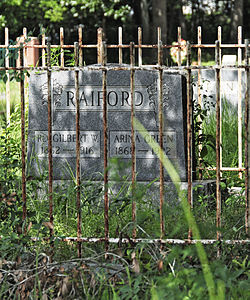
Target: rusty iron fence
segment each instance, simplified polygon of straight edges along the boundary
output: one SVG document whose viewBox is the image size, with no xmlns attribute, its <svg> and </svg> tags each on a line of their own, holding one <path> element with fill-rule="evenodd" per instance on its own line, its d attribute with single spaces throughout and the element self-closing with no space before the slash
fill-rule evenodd
<svg viewBox="0 0 250 300">
<path fill-rule="evenodd" d="M 221 185 L 222 171 L 233 171 L 238 172 L 240 179 L 245 173 L 245 229 L 247 236 L 249 232 L 250 220 L 249 214 L 250 206 L 250 187 L 249 166 L 250 160 L 249 133 L 249 89 L 250 85 L 249 64 L 249 40 L 245 39 L 244 44 L 242 38 L 242 28 L 238 27 L 238 41 L 233 44 L 222 44 L 222 29 L 218 26 L 218 35 L 214 44 L 202 44 L 201 26 L 197 30 L 197 44 L 186 43 L 187 60 L 185 65 L 182 65 L 182 44 L 181 27 L 178 28 L 177 43 L 173 45 L 163 44 L 161 40 L 161 29 L 158 28 L 157 44 L 143 44 L 142 37 L 142 29 L 138 27 L 138 43 L 123 44 L 122 27 L 118 28 L 118 44 L 106 44 L 103 38 L 103 31 L 100 27 L 97 31 L 97 44 L 84 44 L 82 27 L 78 28 L 78 41 L 71 45 L 64 44 L 64 32 L 62 27 L 60 31 L 60 45 L 52 45 L 46 39 L 45 33 L 41 35 L 41 44 L 30 44 L 24 40 L 28 38 L 26 27 L 23 31 L 24 44 L 10 45 L 8 28 L 5 28 L 5 42 L 0 48 L 6 48 L 5 67 L 0 67 L 0 71 L 15 70 L 21 74 L 32 69 L 47 71 L 48 99 L 48 155 L 49 169 L 48 192 L 50 222 L 53 226 L 53 170 L 51 101 L 51 73 L 55 70 L 73 70 L 75 74 L 76 106 L 76 183 L 77 237 L 67 237 L 60 240 L 78 242 L 78 256 L 81 257 L 81 243 L 86 242 L 105 242 L 107 252 L 110 243 L 130 243 L 130 238 L 117 238 L 109 236 L 109 197 L 108 190 L 109 176 L 108 172 L 107 109 L 107 70 L 130 70 L 130 78 L 131 111 L 132 185 L 132 222 L 136 224 L 136 204 L 134 200 L 134 192 L 136 180 L 135 130 L 134 125 L 135 112 L 134 107 L 134 75 L 136 70 L 156 70 L 158 74 L 159 104 L 159 133 L 160 137 L 159 146 L 163 149 L 163 96 L 162 75 L 164 70 L 181 70 L 186 73 L 187 83 L 187 169 L 188 187 L 187 192 L 188 202 L 191 208 L 193 207 L 192 172 L 193 151 L 192 120 L 193 111 L 192 98 L 192 70 L 198 70 L 198 94 L 197 98 L 198 104 L 202 104 L 201 88 L 202 84 L 201 70 L 215 70 L 216 96 L 216 167 L 207 169 L 216 171 L 216 215 L 217 239 L 212 240 L 206 239 L 198 240 L 204 244 L 212 244 L 222 241 L 221 232 Z M 80 170 L 80 127 L 79 88 L 79 73 L 81 69 L 96 70 L 102 70 L 103 107 L 104 171 L 104 220 L 105 236 L 101 238 L 86 238 L 81 231 L 82 218 L 81 213 Z M 222 139 L 221 122 L 222 118 L 220 89 L 221 83 L 221 71 L 225 68 L 238 70 L 238 167 L 233 168 L 222 165 Z M 136 225 L 134 227 L 131 239 L 136 243 L 140 242 L 153 243 L 158 242 L 162 244 L 193 244 L 199 241 L 192 239 L 191 228 L 188 233 L 187 239 L 167 239 L 165 234 L 163 212 L 164 190 L 164 180 L 163 163 L 159 159 L 160 181 L 160 235 L 159 239 L 147 239 L 137 238 Z M 21 104 L 22 190 L 23 212 L 23 220 L 27 219 L 26 190 L 26 160 L 25 119 L 25 103 L 27 95 L 25 82 L 27 78 L 21 75 L 20 88 Z M 75 66 L 71 67 L 65 66 L 65 51 L 60 51 L 60 66 L 51 66 L 51 49 L 58 47 L 62 50 L 69 49 L 74 50 L 74 56 Z M 245 162 L 243 165 L 242 112 L 242 70 L 246 74 L 245 111 Z M 222 49 L 232 49 L 237 50 L 237 64 L 222 66 Z M 163 64 L 163 55 L 173 47 L 177 48 L 177 66 L 168 67 Z M 99 65 L 89 66 L 84 66 L 84 51 L 90 48 L 96 49 L 97 61 Z M 27 62 L 27 52 L 30 48 L 39 49 L 42 55 L 36 66 L 29 66 Z M 153 49 L 157 55 L 157 63 L 150 65 L 143 65 L 143 53 L 144 49 Z M 215 49 L 215 64 L 208 66 L 202 65 L 202 52 L 208 49 Z M 20 65 L 16 67 L 10 67 L 8 52 L 14 48 L 18 48 Z M 107 65 L 107 53 L 108 49 L 116 49 L 118 53 L 118 64 L 113 66 Z M 7 72 L 6 95 L 6 103 L 7 121 L 10 116 L 10 78 Z M 249 240 L 223 240 L 227 244 L 242 244 L 249 243 Z M 130 54 L 130 65 L 124 65 L 124 52 L 127 48 Z M 194 66 L 191 62 L 191 52 L 197 54 L 197 62 Z M 202 178 L 202 168 L 198 165 L 197 170 Z M 53 227 L 50 227 L 50 237 L 54 234 Z M 137 56 L 137 65 L 135 62 Z"/>
</svg>

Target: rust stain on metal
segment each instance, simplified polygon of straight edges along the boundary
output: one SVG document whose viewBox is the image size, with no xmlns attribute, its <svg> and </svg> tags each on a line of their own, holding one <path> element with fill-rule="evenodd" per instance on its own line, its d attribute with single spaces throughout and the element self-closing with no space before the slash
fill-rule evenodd
<svg viewBox="0 0 250 300">
<path fill-rule="evenodd" d="M 221 189 L 220 185 L 221 177 L 221 113 L 220 86 L 220 69 L 216 67 L 216 79 L 215 77 L 216 83 L 216 216 L 217 236 L 217 240 L 221 240 L 221 234 L 220 230 L 221 224 Z M 219 66 L 220 64 L 220 42 L 216 40 L 216 58 L 216 65 Z"/>
<path fill-rule="evenodd" d="M 242 162 L 243 156 L 242 149 L 243 151 L 242 142 L 242 73 L 241 69 L 238 69 L 238 167 L 241 168 L 242 168 Z M 238 29 L 238 44 L 241 45 L 242 41 L 242 26 L 239 26 Z M 239 46 L 238 51 L 238 65 L 241 65 L 242 63 L 242 50 Z M 242 179 L 243 177 L 243 173 L 241 172 L 239 172 L 239 178 Z"/>
<path fill-rule="evenodd" d="M 198 92 L 198 105 L 202 105 L 201 87 L 201 71 L 199 68 L 198 73 L 198 81 L 197 79 L 198 88 L 197 86 Z M 199 26 L 198 29 L 198 34 L 197 41 L 198 39 L 198 44 L 201 45 L 201 38 L 202 40 L 201 33 L 201 26 Z M 198 59 L 198 66 L 201 66 L 201 48 L 199 48 L 197 49 Z M 201 168 L 201 158 L 202 144 L 198 145 L 199 149 L 199 165 Z M 199 179 L 202 179 L 203 174 L 202 173 L 202 169 L 199 169 Z M 201 137 L 202 133 L 202 126 L 201 129 L 199 130 L 199 134 Z M 198 122 L 201 122 L 200 124 L 202 124 L 201 119 L 199 115 L 198 118 Z M 203 125 L 199 125 L 201 126 Z"/>
<path fill-rule="evenodd" d="M 63 51 L 64 45 L 64 30 L 61 26 L 60 31 L 60 49 L 61 47 L 60 52 L 61 50 L 60 55 L 61 63 L 61 67 L 64 67 L 64 49 Z"/>
<path fill-rule="evenodd" d="M 164 178 L 163 157 L 163 72 L 162 68 L 159 69 L 158 78 L 158 82 L 159 100 L 159 104 L 158 108 L 159 112 L 159 137 L 160 135 L 159 144 L 160 148 L 161 148 L 159 165 L 160 177 L 160 228 L 161 234 L 160 238 L 162 239 L 163 238 L 165 234 L 164 221 L 163 206 L 164 202 Z M 161 31 L 159 27 L 158 28 L 158 65 L 162 67 L 163 57 L 163 53 L 161 37 Z"/>
<path fill-rule="evenodd" d="M 109 208 L 108 187 L 108 135 L 107 113 L 107 70 L 103 70 L 102 79 L 103 101 L 103 128 L 104 150 L 104 211 L 105 233 L 105 246 L 106 252 L 108 251 L 109 243 L 108 244 L 109 234 Z M 102 65 L 106 66 L 106 43 L 102 42 L 101 46 L 101 51 Z"/>
<path fill-rule="evenodd" d="M 83 27 L 80 25 L 78 29 L 78 33 L 79 45 L 79 66 L 83 66 L 83 51 L 82 47 L 83 31 Z"/>
<path fill-rule="evenodd" d="M 79 70 L 76 68 L 75 71 L 75 80 L 76 102 L 76 184 L 77 182 L 76 191 L 76 197 L 77 219 L 77 238 L 81 238 L 81 225 L 82 221 L 81 214 L 81 209 L 80 188 L 80 114 L 79 93 Z M 75 55 L 74 53 L 75 59 L 75 67 L 76 67 L 78 67 L 79 63 L 79 45 L 76 41 L 75 46 Z M 79 240 L 78 245 L 78 257 L 81 257 L 81 243 Z"/>
<path fill-rule="evenodd" d="M 132 221 L 134 225 L 133 227 L 133 231 L 132 235 L 134 240 L 136 237 L 136 205 L 135 198 L 136 178 L 136 163 L 135 142 L 135 137 L 134 120 L 135 116 L 134 101 L 135 90 L 134 79 L 134 73 L 135 73 L 133 68 L 135 61 L 135 51 L 134 44 L 132 41 L 130 44 L 130 63 L 131 67 L 130 76 L 131 99 L 131 134 L 132 164 Z"/>
<path fill-rule="evenodd" d="M 102 28 L 98 28 L 97 33 L 97 63 L 99 64 L 103 64 L 103 59 L 102 57 L 103 53 L 102 49 L 103 43 L 103 30 Z"/>
<path fill-rule="evenodd" d="M 142 28 L 140 27 L 138 27 L 138 65 L 141 66 L 142 64 Z"/>
<path fill-rule="evenodd" d="M 245 102 L 245 169 L 246 167 L 245 176 L 245 226 L 246 234 L 249 235 L 250 219 L 249 214 L 250 216 L 250 211 L 249 213 L 250 207 L 250 190 L 249 185 L 250 187 L 249 168 L 249 138 L 250 140 L 249 133 L 249 93 L 250 86 L 249 88 L 250 83 L 249 64 L 249 40 L 245 38 L 245 56 L 246 72 L 247 84 Z"/>
<path fill-rule="evenodd" d="M 47 75 L 48 95 L 48 149 L 49 175 L 49 211 L 50 223 L 53 225 L 53 174 L 53 167 L 52 146 L 52 110 L 51 105 L 52 107 L 51 90 L 51 69 L 50 71 L 51 63 L 51 51 L 50 44 L 48 41 L 47 48 L 47 68 L 48 66 Z M 53 226 L 50 229 L 50 235 L 52 236 L 54 232 L 53 231 Z"/>
<path fill-rule="evenodd" d="M 118 52 L 119 50 L 119 64 L 122 64 L 123 63 L 123 59 L 122 44 L 123 44 L 122 37 L 122 27 L 119 27 L 118 30 L 118 36 L 119 48 Z"/>
<path fill-rule="evenodd" d="M 20 83 L 21 101 L 21 139 L 22 159 L 22 194 L 23 210 L 23 214 L 22 218 L 24 222 L 26 223 L 27 214 L 26 195 L 26 153 L 25 132 L 25 98 L 24 79 L 24 75 L 23 71 L 20 71 L 21 79 Z M 23 47 L 21 47 L 20 52 L 20 61 L 21 65 L 23 65 L 24 59 L 24 51 Z M 25 223 L 24 229 L 24 233 L 26 234 L 26 232 L 27 228 Z"/>
<path fill-rule="evenodd" d="M 109 243 L 118 244 L 131 244 L 131 243 L 135 244 L 139 243 L 154 244 L 160 244 L 158 245 L 167 244 L 175 244 L 186 245 L 200 243 L 204 245 L 208 245 L 217 244 L 219 240 L 215 239 L 202 239 L 198 240 L 180 239 L 155 239 L 137 238 L 132 240 L 129 238 L 110 238 L 108 239 Z M 232 245 L 246 245 L 250 244 L 250 240 L 249 239 L 243 240 L 223 240 L 223 239 L 219 241 L 223 244 Z M 97 238 L 87 237 L 84 237 L 80 238 L 81 243 L 82 242 L 89 243 L 101 243 L 106 241 L 105 237 Z M 78 242 L 79 239 L 76 237 L 66 237 L 62 238 L 58 237 L 54 237 L 54 241 L 57 240 L 65 242 Z M 47 238 L 31 237 L 31 241 L 50 240 Z"/>
<path fill-rule="evenodd" d="M 187 167 L 188 187 L 188 202 L 191 210 L 193 206 L 192 191 L 192 180 L 193 182 L 192 173 L 192 99 L 191 95 L 192 93 L 191 88 L 192 90 L 191 77 L 191 71 L 189 68 L 187 71 Z M 191 51 L 190 44 L 191 43 L 187 42 L 187 66 L 189 66 L 191 61 Z M 188 236 L 188 240 L 191 240 L 192 236 L 192 231 L 190 227 L 189 229 Z"/>
<path fill-rule="evenodd" d="M 178 53 L 177 60 L 178 66 L 181 66 L 181 39 L 182 41 L 181 34 L 181 27 L 178 27 Z"/>
</svg>

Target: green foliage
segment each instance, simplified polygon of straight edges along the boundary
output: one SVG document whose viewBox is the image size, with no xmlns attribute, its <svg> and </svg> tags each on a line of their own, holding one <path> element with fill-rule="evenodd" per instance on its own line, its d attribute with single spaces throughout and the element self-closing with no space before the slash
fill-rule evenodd
<svg viewBox="0 0 250 300">
<path fill-rule="evenodd" d="M 76 293 L 89 299 L 97 298 L 104 299 L 198 299 L 209 297 L 208 287 L 212 285 L 208 278 L 209 270 L 203 263 L 207 261 L 201 248 L 197 248 L 203 264 L 200 263 L 195 246 L 167 246 L 161 247 L 157 244 L 133 244 L 132 239 L 129 245 L 109 246 L 112 258 L 109 263 L 100 260 L 99 264 L 117 270 L 114 274 L 102 267 L 92 270 L 88 268 L 81 268 L 77 277 L 73 277 L 72 272 L 64 273 L 75 285 Z M 7 127 L 3 125 L 1 131 L 0 156 L 2 168 L 0 174 L 1 184 L 0 207 L 0 233 L 2 237 L 0 241 L 1 258 L 10 259 L 27 256 L 33 249 L 40 252 L 49 252 L 49 245 L 42 242 L 38 243 L 34 246 L 30 241 L 30 235 L 41 238 L 49 236 L 48 219 L 48 208 L 47 171 L 42 172 L 41 177 L 27 181 L 27 194 L 28 216 L 25 224 L 22 220 L 20 145 L 20 110 L 18 106 L 12 116 L 11 125 Z M 238 299 L 243 299 L 247 297 L 249 281 L 249 264 L 243 248 L 238 246 L 222 245 L 222 251 L 221 260 L 215 260 L 216 254 L 216 246 L 207 247 L 207 254 L 209 261 L 213 261 L 210 265 L 211 274 L 213 275 L 214 287 L 219 299 L 224 299 L 224 294 L 227 298 Z M 110 164 L 109 168 L 110 178 L 116 180 L 112 188 L 118 192 L 110 192 L 110 236 L 126 237 L 131 235 L 133 227 L 131 221 L 131 189 L 128 170 L 131 166 L 125 166 L 115 158 Z M 103 237 L 103 187 L 98 183 L 90 180 L 81 184 L 82 230 L 85 236 L 94 237 Z M 56 236 L 75 236 L 77 227 L 75 197 L 76 188 L 74 177 L 70 183 L 60 184 L 54 191 L 54 230 Z M 137 185 L 135 194 L 137 209 L 137 237 L 145 237 L 158 238 L 160 234 L 159 229 L 159 213 L 155 207 L 155 202 L 146 195 L 150 185 Z M 243 221 L 244 207 L 243 196 L 232 194 L 224 203 L 222 220 L 223 226 L 222 234 L 224 238 L 245 238 Z M 200 230 L 201 236 L 214 238 L 215 226 L 214 201 L 205 197 L 199 192 L 200 196 L 195 204 L 194 215 Z M 180 206 L 169 203 L 164 206 L 164 214 L 168 237 L 178 237 L 183 238 L 187 237 L 188 225 L 185 218 L 189 218 L 187 208 L 183 210 Z M 68 259 L 76 255 L 75 246 L 54 242 L 55 260 Z M 102 257 L 103 248 L 99 245 L 84 247 L 84 256 L 94 255 L 93 260 L 96 264 L 97 257 Z M 55 283 L 46 290 L 53 300 L 58 291 L 59 285 Z M 43 278 L 37 275 L 34 284 L 42 294 Z M 2 285 L 5 289 L 0 289 L 1 299 L 10 288 L 7 281 Z M 28 230 L 27 236 L 21 233 L 25 225 Z M 191 218 L 191 227 L 195 224 Z M 197 233 L 194 229 L 194 238 Z"/>
<path fill-rule="evenodd" d="M 0 26 L 8 26 L 12 35 L 22 31 L 22 27 L 32 28 L 37 36 L 40 32 L 40 26 L 47 28 L 50 33 L 54 33 L 60 26 L 64 26 L 66 30 L 70 31 L 70 28 L 74 28 L 75 24 L 88 24 L 89 28 L 100 26 L 104 17 L 111 23 L 114 22 L 124 22 L 128 19 L 131 6 L 119 0 L 113 1 L 109 0 L 105 1 L 95 0 L 96 1 L 84 0 L 70 0 L 66 1 L 62 0 L 26 0 L 22 1 L 13 2 L 5 1 L 1 1 L 0 5 L 0 9 L 2 12 L 2 22 L 0 22 Z M 22 19 L 22 24 L 18 21 Z"/>
<path fill-rule="evenodd" d="M 236 167 L 238 163 L 238 143 L 237 138 L 238 131 L 237 108 L 224 99 L 222 102 L 222 155 L 223 165 L 230 167 Z M 215 137 L 216 131 L 216 118 L 215 111 L 213 111 L 204 119 L 203 124 L 203 130 L 204 134 Z M 211 165 L 215 166 L 216 159 L 215 155 L 215 151 L 211 151 L 206 155 L 207 162 Z M 243 127 L 243 137 L 244 135 L 244 125 Z M 244 138 L 243 140 L 243 146 L 244 144 Z"/>
</svg>

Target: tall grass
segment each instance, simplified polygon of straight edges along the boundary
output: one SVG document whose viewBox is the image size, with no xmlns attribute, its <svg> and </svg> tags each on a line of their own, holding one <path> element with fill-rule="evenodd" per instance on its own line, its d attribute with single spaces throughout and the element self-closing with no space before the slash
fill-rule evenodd
<svg viewBox="0 0 250 300">
<path fill-rule="evenodd" d="M 20 100 L 20 94 L 19 83 L 15 81 L 11 81 L 10 84 L 10 109 L 11 113 L 13 113 L 16 105 Z M 0 120 L 2 120 L 6 121 L 6 84 L 2 81 L 0 81 Z"/>
<path fill-rule="evenodd" d="M 238 161 L 238 116 L 237 107 L 232 105 L 230 102 L 223 98 L 222 105 L 222 161 L 223 165 L 230 167 L 237 167 Z M 203 134 L 209 134 L 215 137 L 216 135 L 216 114 L 213 110 L 204 121 L 203 124 Z M 216 165 L 216 153 L 213 151 L 209 151 L 206 158 L 209 163 L 214 166 Z M 243 138 L 244 136 L 244 125 L 243 127 Z M 244 137 L 243 139 L 243 149 L 244 147 Z"/>
<path fill-rule="evenodd" d="M 200 233 L 196 222 L 185 195 L 181 190 L 180 183 L 181 181 L 177 171 L 161 148 L 160 148 L 159 144 L 154 141 L 150 141 L 149 144 L 154 151 L 162 162 L 164 167 L 168 173 L 172 181 L 175 185 L 183 209 L 187 222 L 189 226 L 192 231 L 194 239 L 200 240 Z M 225 288 L 222 282 L 218 282 L 218 287 L 216 288 L 215 282 L 210 268 L 206 252 L 203 245 L 199 241 L 196 245 L 198 256 L 202 266 L 204 276 L 207 286 L 209 297 L 209 299 L 225 299 L 225 293 L 224 295 Z M 146 130 L 141 123 L 137 119 L 134 122 L 135 127 L 140 133 L 144 138 L 146 135 Z"/>
<path fill-rule="evenodd" d="M 167 299 L 188 299 L 195 294 L 199 300 L 209 295 L 210 299 L 225 299 L 224 282 L 228 289 L 231 278 L 238 278 L 242 273 L 230 275 L 231 270 L 226 266 L 208 262 L 209 251 L 207 254 L 200 242 L 196 246 L 196 253 L 188 246 L 184 249 L 178 246 L 174 247 L 167 247 L 161 251 L 154 245 L 132 245 L 123 246 L 119 249 L 113 248 L 129 266 L 132 261 L 141 267 L 141 274 L 135 274 L 131 267 L 121 279 L 113 279 L 109 273 L 104 285 L 100 278 L 100 271 L 94 276 L 95 284 L 100 290 L 100 299 Z M 22 222 L 22 210 L 21 187 L 16 184 L 21 179 L 19 160 L 20 162 L 20 106 L 17 108 L 12 119 L 11 126 L 0 132 L 1 140 L 0 154 L 7 154 L 0 156 L 0 161 L 6 165 L 6 173 L 0 174 L 3 181 L 8 180 L 14 184 L 6 186 L 5 194 L 9 196 L 7 188 L 11 186 L 18 191 L 17 201 L 8 205 L 0 194 L 0 213 L 5 212 L 1 217 L 0 235 L 5 236 L 0 242 L 1 255 L 9 259 L 14 252 L 27 253 L 27 248 L 34 249 L 34 245 L 30 243 L 26 237 L 22 238 L 15 233 L 16 226 Z M 165 207 L 165 223 L 168 230 L 167 237 L 176 237 L 175 233 L 180 234 L 180 238 L 185 238 L 189 226 L 192 228 L 194 238 L 199 239 L 201 235 L 197 225 L 197 221 L 205 227 L 206 234 L 210 234 L 207 222 L 210 217 L 201 210 L 194 217 L 190 210 L 185 197 L 181 192 L 178 184 L 179 178 L 174 168 L 162 152 L 164 166 L 169 173 L 177 189 L 183 210 L 178 205 Z M 103 192 L 101 184 L 90 181 L 82 185 L 81 203 L 83 224 L 82 231 L 85 237 L 103 237 Z M 49 231 L 44 224 L 48 219 L 47 188 L 46 171 L 43 178 L 27 181 L 28 222 L 31 226 L 28 234 L 33 236 L 44 237 L 48 236 Z M 68 185 L 60 185 L 58 189 L 54 189 L 54 229 L 57 236 L 76 236 L 76 227 L 75 187 L 74 180 Z M 127 190 L 116 195 L 110 195 L 110 236 L 125 237 L 130 235 L 134 224 L 129 225 L 131 218 L 131 195 L 129 185 Z M 149 197 L 143 198 L 146 189 L 137 186 L 137 219 L 138 237 L 159 237 L 159 212 Z M 66 259 L 75 255 L 77 251 L 67 250 L 71 246 L 57 242 L 55 246 L 55 257 L 59 260 Z M 238 287 L 235 299 L 244 292 L 244 287 L 234 281 L 230 288 L 230 294 Z M 211 113 L 204 129 L 211 134 L 216 127 Z M 95 245 L 89 250 L 98 255 L 104 249 L 99 245 Z M 238 231 L 238 222 L 235 226 L 227 217 L 226 225 Z M 160 260 L 164 260 L 164 272 L 159 271 L 157 265 Z M 135 123 L 136 129 L 142 133 L 146 131 L 139 123 Z M 159 154 L 159 145 L 152 142 L 151 147 Z M 91 290 L 91 282 L 86 280 L 87 291 Z M 46 252 L 46 245 L 40 244 L 41 252 Z M 223 112 L 227 118 L 232 115 L 230 111 Z M 246 284 L 245 277 L 238 281 Z M 106 297 L 102 297 L 103 290 L 107 293 Z M 136 259 L 132 257 L 132 253 L 136 253 Z M 235 204 L 239 209 L 239 205 L 235 200 Z M 206 204 L 206 198 L 201 200 Z M 110 287 L 113 291 L 108 294 Z M 213 246 L 214 253 L 217 247 Z M 163 254 L 166 249 L 167 255 Z M 115 298 L 116 293 L 120 295 Z M 8 234 L 13 230 L 12 235 Z M 226 276 L 222 275 L 227 271 Z M 209 255 L 214 259 L 214 255 Z M 56 285 L 52 288 L 56 290 Z M 12 176 L 15 172 L 16 176 Z"/>
</svg>

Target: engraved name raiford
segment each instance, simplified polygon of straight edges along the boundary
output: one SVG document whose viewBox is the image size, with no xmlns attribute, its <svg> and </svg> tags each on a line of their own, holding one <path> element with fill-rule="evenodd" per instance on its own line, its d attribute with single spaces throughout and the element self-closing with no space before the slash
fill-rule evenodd
<svg viewBox="0 0 250 300">
<path fill-rule="evenodd" d="M 158 96 L 157 91 L 155 88 L 155 81 L 150 85 L 145 85 L 135 86 L 134 95 L 134 103 L 135 109 L 142 111 L 156 111 L 157 101 Z M 85 110 L 98 111 L 102 110 L 103 102 L 103 94 L 102 87 L 93 85 L 79 86 L 79 96 L 80 110 Z M 63 86 L 54 79 L 53 86 L 53 101 L 56 111 L 75 110 L 76 102 L 76 92 L 74 86 Z M 131 90 L 129 86 L 108 86 L 107 89 L 106 99 L 109 110 L 131 110 Z M 169 90 L 168 86 L 164 86 L 163 93 L 163 98 L 164 108 L 167 108 L 167 103 Z M 43 103 L 47 102 L 47 84 L 42 84 L 41 91 L 44 99 Z"/>
</svg>

